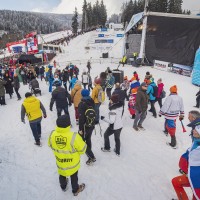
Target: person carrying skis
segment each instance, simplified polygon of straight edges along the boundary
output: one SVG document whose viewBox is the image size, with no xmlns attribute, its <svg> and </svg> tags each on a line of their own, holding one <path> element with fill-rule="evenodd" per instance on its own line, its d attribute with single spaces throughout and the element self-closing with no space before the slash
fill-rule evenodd
<svg viewBox="0 0 200 200">
<path fill-rule="evenodd" d="M 55 156 L 58 170 L 60 186 L 61 188 L 64 192 L 67 190 L 68 178 L 65 177 L 70 177 L 71 179 L 72 192 L 74 196 L 76 196 L 85 189 L 85 184 L 83 183 L 79 185 L 78 182 L 78 171 L 80 168 L 80 155 L 84 154 L 86 150 L 87 146 L 79 134 L 71 132 L 70 127 L 71 123 L 70 118 L 68 114 L 60 116 L 59 116 L 57 120 L 56 121 L 56 125 L 57 125 L 55 129 L 50 135 L 48 141 L 48 145 L 52 150 Z"/>
<path fill-rule="evenodd" d="M 86 155 L 88 156 L 88 160 L 86 162 L 87 165 L 89 165 L 93 164 L 96 160 L 96 159 L 93 152 L 92 151 L 92 147 L 91 138 L 93 131 L 95 127 L 95 120 L 96 114 L 94 108 L 95 110 L 95 104 L 93 100 L 90 96 L 90 94 L 89 90 L 85 89 L 84 88 L 81 92 L 82 97 L 81 101 L 78 106 L 79 120 L 79 133 L 83 138 L 87 145 Z"/>
<path fill-rule="evenodd" d="M 159 113 L 159 116 L 164 115 L 166 120 L 165 124 L 166 126 L 166 128 L 171 137 L 171 143 L 166 143 L 173 148 L 176 148 L 176 144 L 177 144 L 175 135 L 176 131 L 176 120 L 178 116 L 180 121 L 184 119 L 184 107 L 182 98 L 177 94 L 177 86 L 175 85 L 170 88 L 170 94 L 166 99 Z M 179 114 L 180 112 L 180 116 Z"/>
</svg>

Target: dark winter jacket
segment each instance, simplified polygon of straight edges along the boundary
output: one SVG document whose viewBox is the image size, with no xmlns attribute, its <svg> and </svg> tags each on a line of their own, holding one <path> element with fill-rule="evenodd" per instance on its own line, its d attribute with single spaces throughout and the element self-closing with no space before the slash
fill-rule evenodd
<svg viewBox="0 0 200 200">
<path fill-rule="evenodd" d="M 145 112 L 147 110 L 148 106 L 148 95 L 146 94 L 146 90 L 142 90 L 142 89 L 141 85 L 138 89 L 138 91 L 136 97 L 136 102 L 135 106 L 136 110 L 138 110 L 140 112 Z"/>
<path fill-rule="evenodd" d="M 6 94 L 12 94 L 13 92 L 13 86 L 12 85 L 13 79 L 9 77 L 4 77 L 4 79 L 6 82 L 5 86 L 6 92 Z"/>
<path fill-rule="evenodd" d="M 125 91 L 120 89 L 121 88 L 116 88 L 113 93 L 112 95 L 118 95 L 119 99 L 119 102 L 123 103 L 123 105 L 126 97 L 126 92 Z"/>
<path fill-rule="evenodd" d="M 34 89 L 39 88 L 39 82 L 35 79 L 34 79 L 29 82 L 31 83 L 29 83 L 31 88 Z"/>
<path fill-rule="evenodd" d="M 62 77 L 63 82 L 65 82 L 69 81 L 69 75 L 68 71 L 64 71 Z"/>
<path fill-rule="evenodd" d="M 39 70 L 40 75 L 43 75 L 45 71 L 45 68 L 42 66 Z"/>
<path fill-rule="evenodd" d="M 84 131 L 84 126 L 86 122 L 86 119 L 85 114 L 86 110 L 90 107 L 94 109 L 95 105 L 95 104 L 92 98 L 90 97 L 86 98 L 82 98 L 82 99 L 78 106 L 79 120 L 79 130 Z"/>
<path fill-rule="evenodd" d="M 53 107 L 54 102 L 56 101 L 56 107 L 59 108 L 64 108 L 69 105 L 71 105 L 71 99 L 70 94 L 66 91 L 68 90 L 66 90 L 60 86 L 59 86 L 52 92 L 52 96 L 50 104 L 50 109 L 54 108 Z"/>
<path fill-rule="evenodd" d="M 197 96 L 199 96 L 200 94 L 200 90 L 199 90 L 196 95 Z"/>
<path fill-rule="evenodd" d="M 19 89 L 20 87 L 20 83 L 18 77 L 19 76 L 17 76 L 13 78 L 13 86 L 15 89 Z"/>
<path fill-rule="evenodd" d="M 0 78 L 0 97 L 4 96 L 5 94 L 5 88 L 4 87 L 6 83 L 6 81 Z"/>
</svg>

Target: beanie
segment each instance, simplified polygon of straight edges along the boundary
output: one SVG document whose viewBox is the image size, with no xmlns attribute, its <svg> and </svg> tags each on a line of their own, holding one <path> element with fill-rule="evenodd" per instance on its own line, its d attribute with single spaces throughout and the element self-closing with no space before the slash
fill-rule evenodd
<svg viewBox="0 0 200 200">
<path fill-rule="evenodd" d="M 139 88 L 133 88 L 131 91 L 132 94 L 136 94 L 138 89 Z"/>
<path fill-rule="evenodd" d="M 112 95 L 110 99 L 111 99 L 113 103 L 118 103 L 119 101 L 119 95 L 117 94 L 113 94 L 115 95 Z"/>
<path fill-rule="evenodd" d="M 90 95 L 90 91 L 86 89 L 84 89 L 81 91 L 81 95 L 84 97 L 89 96 Z"/>
<path fill-rule="evenodd" d="M 177 93 L 177 86 L 175 85 L 171 87 L 170 90 L 171 93 Z"/>
<path fill-rule="evenodd" d="M 96 83 L 94 84 L 100 84 L 101 82 L 100 78 L 95 78 L 94 82 Z"/>
<path fill-rule="evenodd" d="M 26 99 L 27 98 L 31 96 L 33 95 L 29 92 L 28 91 L 25 95 Z"/>
<path fill-rule="evenodd" d="M 147 86 L 147 83 L 143 82 L 142 81 L 141 86 Z"/>
<path fill-rule="evenodd" d="M 57 126 L 61 128 L 65 128 L 71 125 L 70 116 L 68 114 L 64 114 L 66 115 L 59 116 L 56 121 Z"/>
</svg>

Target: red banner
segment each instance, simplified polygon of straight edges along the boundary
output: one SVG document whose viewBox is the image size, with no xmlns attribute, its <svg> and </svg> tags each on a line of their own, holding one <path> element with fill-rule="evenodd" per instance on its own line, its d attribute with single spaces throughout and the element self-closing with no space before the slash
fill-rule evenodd
<svg viewBox="0 0 200 200">
<path fill-rule="evenodd" d="M 28 38 L 33 37 L 37 35 L 37 33 L 38 32 L 34 31 L 30 33 L 25 36 L 25 38 Z"/>
</svg>

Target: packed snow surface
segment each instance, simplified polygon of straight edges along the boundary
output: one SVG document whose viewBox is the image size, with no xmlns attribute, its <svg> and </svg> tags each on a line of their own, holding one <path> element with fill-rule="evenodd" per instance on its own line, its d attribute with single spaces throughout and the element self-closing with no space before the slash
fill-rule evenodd
<svg viewBox="0 0 200 200">
<path fill-rule="evenodd" d="M 18 101 L 16 95 L 11 100 L 6 94 L 6 100 L 7 106 L 0 106 L 0 120 L 1 124 L 0 129 L 1 138 L 0 149 L 0 158 L 2 162 L 0 165 L 0 200 L 59 200 L 76 198 L 82 200 L 167 200 L 177 197 L 171 183 L 171 179 L 175 176 L 179 175 L 178 168 L 178 162 L 180 157 L 191 144 L 190 132 L 190 128 L 187 128 L 187 133 L 182 133 L 181 123 L 177 120 L 177 129 L 176 133 L 178 144 L 178 149 L 173 149 L 166 145 L 166 141 L 170 141 L 170 137 L 166 137 L 163 133 L 164 121 L 163 117 L 153 118 L 149 111 L 147 117 L 143 124 L 146 130 L 137 132 L 132 129 L 133 122 L 127 109 L 127 103 L 126 101 L 125 112 L 123 119 L 124 125 L 121 135 L 121 154 L 118 158 L 113 151 L 109 153 L 105 153 L 100 150 L 103 145 L 103 137 L 100 136 L 100 129 L 96 125 L 96 135 L 93 131 L 92 142 L 92 148 L 97 160 L 92 167 L 86 165 L 87 156 L 83 155 L 81 159 L 81 167 L 79 171 L 79 183 L 85 183 L 86 187 L 84 191 L 77 196 L 79 197 L 73 197 L 70 183 L 67 192 L 62 192 L 60 188 L 55 160 L 53 153 L 46 143 L 51 132 L 55 128 L 57 116 L 55 105 L 52 113 L 49 109 L 51 95 L 48 91 L 48 85 L 44 82 L 39 80 L 42 96 L 38 97 L 44 105 L 47 111 L 47 118 L 42 120 L 42 147 L 35 146 L 31 130 L 27 118 L 25 125 L 21 121 L 20 115 L 21 105 L 24 100 Z M 186 116 L 190 110 L 194 110 L 195 100 L 195 95 L 198 88 L 191 84 L 191 78 L 167 72 L 161 71 L 148 67 L 135 68 L 127 65 L 124 68 L 120 67 L 130 80 L 134 71 L 137 71 L 141 80 L 143 81 L 146 71 L 149 71 L 155 79 L 162 78 L 168 96 L 169 94 L 169 89 L 172 85 L 176 84 L 178 88 L 178 94 L 183 98 L 185 110 L 185 117 L 184 121 L 185 127 L 189 122 Z M 92 57 L 100 58 L 102 52 L 98 50 L 86 50 L 85 48 L 88 44 L 88 40 L 93 32 L 75 38 L 69 45 L 65 47 L 65 53 L 59 55 L 54 59 L 60 64 L 60 68 L 64 68 L 68 62 L 78 60 L 75 64 L 80 68 L 80 74 L 86 66 L 86 60 Z M 100 63 L 100 59 L 92 63 L 92 67 L 91 74 L 93 79 L 108 67 L 115 70 L 118 64 L 110 63 L 111 59 L 107 59 L 108 63 L 104 62 Z M 113 57 L 121 57 L 123 39 L 112 50 Z M 72 105 L 69 109 L 73 127 L 71 131 L 78 131 L 78 127 L 75 122 L 75 113 Z M 108 111 L 108 99 L 100 106 L 100 115 L 107 115 Z M 28 85 L 22 85 L 19 91 L 22 96 L 29 90 Z M 109 124 L 101 121 L 102 135 Z M 110 138 L 112 150 L 114 147 L 114 139 L 112 135 Z M 156 103 L 156 110 L 159 111 L 159 107 Z"/>
</svg>

